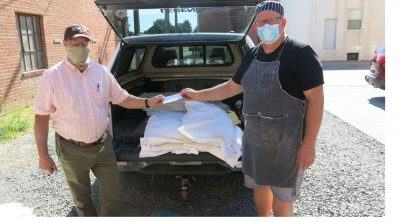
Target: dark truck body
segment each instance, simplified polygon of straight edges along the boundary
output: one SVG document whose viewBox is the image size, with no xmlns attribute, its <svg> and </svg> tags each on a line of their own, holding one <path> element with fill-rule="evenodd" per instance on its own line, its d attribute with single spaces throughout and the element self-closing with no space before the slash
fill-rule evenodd
<svg viewBox="0 0 400 222">
<path fill-rule="evenodd" d="M 121 10 L 127 9 L 174 7 L 181 10 L 180 6 L 191 7 L 200 7 L 195 10 L 197 14 L 215 10 L 212 8 L 204 8 L 207 4 L 220 10 L 226 10 L 228 15 L 233 14 L 231 27 L 221 26 L 228 30 L 240 28 L 242 33 L 235 32 L 237 31 L 176 33 L 138 35 L 126 37 L 121 36 L 121 41 L 109 63 L 109 69 L 121 86 L 131 94 L 137 96 L 145 94 L 164 94 L 177 93 L 184 88 L 202 89 L 211 87 L 229 80 L 235 73 L 243 57 L 250 47 L 254 46 L 250 38 L 246 35 L 254 18 L 254 7 L 258 1 L 161 1 L 154 5 L 154 1 L 117 1 L 97 0 L 96 3 L 111 24 L 115 24 L 113 14 L 125 15 Z M 113 135 L 113 146 L 118 162 L 118 166 L 121 171 L 130 171 L 151 174 L 176 175 L 219 175 L 241 170 L 241 160 L 235 167 L 231 167 L 220 159 L 207 152 L 201 152 L 197 155 L 191 154 L 174 154 L 170 153 L 150 158 L 140 158 L 140 138 L 144 136 L 144 131 L 149 117 L 145 110 L 129 110 L 117 105 L 110 105 L 111 130 Z M 228 112 L 233 112 L 241 121 L 242 96 L 241 94 L 222 101 L 229 108 Z M 223 5 L 230 5 L 235 7 L 227 10 Z M 243 120 L 236 124 L 243 129 Z M 239 20 L 236 15 L 248 16 Z M 250 7 L 236 8 L 243 5 L 248 5 Z M 247 23 L 239 25 L 236 23 L 243 22 Z M 170 58 L 173 63 L 167 63 Z M 119 13 L 111 10 L 120 10 Z M 171 50 L 174 51 L 171 59 Z"/>
</svg>

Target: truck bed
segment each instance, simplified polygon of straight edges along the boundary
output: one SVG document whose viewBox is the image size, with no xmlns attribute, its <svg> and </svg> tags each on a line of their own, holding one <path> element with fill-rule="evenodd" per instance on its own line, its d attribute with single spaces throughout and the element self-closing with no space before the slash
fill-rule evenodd
<svg viewBox="0 0 400 222">
<path fill-rule="evenodd" d="M 141 150 L 140 143 L 140 138 L 144 136 L 144 133 L 149 116 L 145 110 L 137 109 L 126 109 L 119 106 L 115 105 L 111 107 L 112 114 L 113 134 L 113 147 L 118 163 L 120 171 L 131 171 L 152 174 L 191 175 L 216 175 L 230 173 L 230 172 L 240 170 L 240 166 L 232 168 L 222 160 L 207 152 L 201 152 L 197 155 L 193 154 L 175 154 L 169 153 L 154 157 L 142 158 L 138 157 Z M 159 82 L 149 87 L 154 91 L 147 92 L 138 88 L 134 89 L 131 93 L 141 97 L 150 97 L 157 94 L 168 95 L 175 86 L 170 82 L 163 84 Z M 242 95 L 238 95 L 221 102 L 216 102 L 216 104 L 226 111 L 234 111 L 239 118 Z M 198 82 L 192 82 L 194 88 L 203 88 L 196 83 Z M 214 79 L 214 84 L 218 84 Z M 244 128 L 240 123 L 242 130 Z"/>
</svg>

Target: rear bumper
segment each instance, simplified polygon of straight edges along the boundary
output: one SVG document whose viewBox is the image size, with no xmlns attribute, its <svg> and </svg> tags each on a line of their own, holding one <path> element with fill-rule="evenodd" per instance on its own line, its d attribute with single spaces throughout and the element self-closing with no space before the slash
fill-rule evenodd
<svg viewBox="0 0 400 222">
<path fill-rule="evenodd" d="M 233 168 L 228 165 L 222 161 L 210 162 L 193 161 L 179 162 L 175 161 L 169 162 L 160 162 L 152 161 L 146 162 L 118 161 L 118 170 L 121 171 L 137 172 L 145 174 L 156 175 L 177 175 L 181 176 L 192 175 L 224 175 L 233 172 L 242 170 L 238 166 Z"/>
<path fill-rule="evenodd" d="M 135 145 L 124 144 L 120 144 L 119 149 L 115 150 L 115 154 L 117 159 L 117 163 L 119 171 L 128 171 L 154 175 L 222 175 L 237 171 L 241 171 L 241 160 L 233 167 L 232 167 L 222 160 L 207 152 L 201 152 L 197 155 L 193 154 L 175 154 L 169 153 L 154 157 L 140 158 L 139 156 L 140 148 Z"/>
<path fill-rule="evenodd" d="M 385 81 L 378 79 L 377 77 L 370 74 L 367 74 L 365 77 L 366 82 L 373 86 L 377 88 L 383 89 L 384 91 L 385 87 Z"/>
</svg>

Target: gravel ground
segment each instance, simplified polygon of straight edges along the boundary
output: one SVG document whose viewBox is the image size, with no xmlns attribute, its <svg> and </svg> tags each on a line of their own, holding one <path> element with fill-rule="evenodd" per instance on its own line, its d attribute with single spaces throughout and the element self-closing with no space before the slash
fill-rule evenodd
<svg viewBox="0 0 400 222">
<path fill-rule="evenodd" d="M 301 197 L 295 204 L 295 215 L 303 217 L 307 216 L 322 217 L 381 217 L 385 216 L 385 150 L 384 145 L 326 111 L 317 145 L 317 159 L 314 165 L 306 174 L 303 185 Z M 182 198 L 180 187 L 180 180 L 169 176 L 151 176 L 124 172 L 120 174 L 122 189 L 122 216 L 158 216 L 162 215 L 195 216 L 254 216 L 256 213 L 250 190 L 243 187 L 243 180 L 240 172 L 224 176 L 209 176 L 195 177 L 190 184 L 190 192 L 186 199 Z M 71 197 L 62 170 L 52 176 L 48 176 L 38 170 L 36 149 L 33 134 L 29 133 L 19 139 L 0 145 L 0 205 L 13 202 L 21 203 L 26 207 L 33 209 L 33 213 L 38 216 L 76 216 Z M 92 176 L 93 199 L 99 210 L 98 187 L 96 179 Z M 49 146 L 51 155 L 55 158 L 54 137 L 50 135 Z"/>
</svg>

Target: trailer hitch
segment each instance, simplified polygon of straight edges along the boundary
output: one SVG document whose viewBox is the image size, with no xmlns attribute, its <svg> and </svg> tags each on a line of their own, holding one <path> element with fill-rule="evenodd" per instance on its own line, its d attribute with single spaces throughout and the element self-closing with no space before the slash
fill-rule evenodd
<svg viewBox="0 0 400 222">
<path fill-rule="evenodd" d="M 195 181 L 195 178 L 194 177 L 182 176 L 177 176 L 178 179 L 181 179 L 181 195 L 184 200 L 186 200 L 188 196 L 189 192 L 189 185 L 190 181 Z"/>
</svg>

